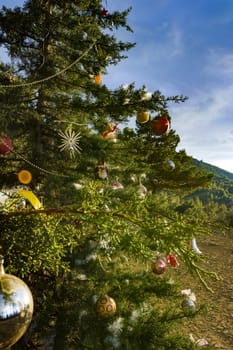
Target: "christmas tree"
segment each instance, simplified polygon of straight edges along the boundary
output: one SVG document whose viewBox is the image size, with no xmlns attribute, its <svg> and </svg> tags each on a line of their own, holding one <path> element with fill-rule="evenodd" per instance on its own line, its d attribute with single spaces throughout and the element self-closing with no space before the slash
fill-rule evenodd
<svg viewBox="0 0 233 350">
<path fill-rule="evenodd" d="M 186 335 L 177 332 L 179 322 L 201 310 L 189 297 L 184 297 L 180 291 L 182 287 L 175 282 L 180 261 L 206 285 L 205 275 L 216 275 L 199 266 L 204 258 L 191 247 L 191 241 L 204 231 L 202 219 L 181 214 L 177 209 L 183 196 L 194 188 L 207 184 L 211 179 L 192 165 L 191 159 L 184 150 L 177 152 L 179 137 L 172 128 L 172 119 L 169 113 L 169 103 L 183 103 L 187 98 L 181 95 L 166 97 L 158 89 L 151 93 L 143 86 L 137 89 L 133 83 L 112 89 L 104 83 L 107 68 L 118 63 L 135 44 L 117 40 L 117 29 L 132 31 L 126 21 L 130 10 L 109 12 L 100 1 L 55 1 L 29 0 L 20 8 L 11 9 L 3 7 L 0 13 L 0 44 L 8 53 L 10 61 L 0 63 L 0 97 L 1 101 L 0 122 L 1 191 L 4 198 L 1 208 L 1 253 L 5 259 L 7 271 L 24 279 L 32 291 L 35 307 L 32 323 L 24 337 L 12 349 L 138 349 L 194 349 L 198 346 Z"/>
</svg>

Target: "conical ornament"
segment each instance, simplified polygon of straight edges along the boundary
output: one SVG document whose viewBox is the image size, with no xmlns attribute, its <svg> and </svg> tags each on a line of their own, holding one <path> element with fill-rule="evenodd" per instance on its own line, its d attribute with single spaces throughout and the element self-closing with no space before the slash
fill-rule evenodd
<svg viewBox="0 0 233 350">
<path fill-rule="evenodd" d="M 0 257 L 0 349 L 7 350 L 17 342 L 25 333 L 32 319 L 33 311 L 33 300 L 31 292 L 27 285 L 20 279 L 16 276 L 5 273 L 3 264 L 4 260 Z"/>
</svg>

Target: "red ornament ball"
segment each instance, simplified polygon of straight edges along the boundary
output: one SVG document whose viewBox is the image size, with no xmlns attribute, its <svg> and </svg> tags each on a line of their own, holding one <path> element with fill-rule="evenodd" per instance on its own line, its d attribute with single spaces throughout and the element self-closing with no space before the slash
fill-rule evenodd
<svg viewBox="0 0 233 350">
<path fill-rule="evenodd" d="M 99 316 L 103 318 L 109 318 L 113 316 L 116 312 L 116 304 L 113 298 L 109 297 L 108 295 L 104 295 L 99 298 L 96 303 L 96 311 Z"/>
<path fill-rule="evenodd" d="M 6 155 L 10 153 L 11 153 L 12 149 L 13 149 L 13 145 L 12 140 L 8 137 L 4 135 L 1 135 L 0 138 L 0 154 Z"/>
<path fill-rule="evenodd" d="M 168 134 L 170 128 L 170 124 L 168 119 L 164 116 L 159 116 L 152 120 L 152 131 L 158 136 L 160 136 Z"/>
<path fill-rule="evenodd" d="M 164 273 L 166 269 L 166 263 L 164 259 L 160 258 L 156 259 L 156 260 L 152 262 L 151 266 L 152 272 L 159 275 Z"/>
</svg>

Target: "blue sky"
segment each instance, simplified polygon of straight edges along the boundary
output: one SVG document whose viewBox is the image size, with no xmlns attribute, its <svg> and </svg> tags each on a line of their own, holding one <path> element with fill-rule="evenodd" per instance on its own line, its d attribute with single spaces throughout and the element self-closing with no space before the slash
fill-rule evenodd
<svg viewBox="0 0 233 350">
<path fill-rule="evenodd" d="M 104 82 L 109 86 L 113 87 L 134 82 L 137 87 L 145 85 L 149 91 L 159 90 L 166 95 L 175 95 L 182 94 L 188 96 L 189 100 L 182 104 L 169 104 L 169 111 L 172 118 L 172 127 L 179 134 L 181 141 L 178 148 L 186 150 L 189 155 L 227 170 L 233 172 L 233 0 L 113 0 L 103 1 L 103 5 L 110 12 L 114 9 L 122 10 L 132 5 L 132 11 L 129 17 L 129 22 L 135 33 L 129 33 L 122 31 L 118 34 L 120 39 L 136 42 L 137 46 L 128 53 L 128 58 L 116 66 L 108 68 L 108 75 L 104 77 Z M 13 6 L 17 4 L 21 5 L 25 1 L 17 0 L 0 1 L 0 5 Z"/>
</svg>

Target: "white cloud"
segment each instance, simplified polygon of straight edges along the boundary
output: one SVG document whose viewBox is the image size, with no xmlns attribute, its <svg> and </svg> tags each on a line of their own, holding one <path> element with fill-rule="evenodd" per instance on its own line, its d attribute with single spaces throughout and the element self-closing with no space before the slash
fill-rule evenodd
<svg viewBox="0 0 233 350">
<path fill-rule="evenodd" d="M 225 51 L 227 50 L 220 48 L 216 48 L 218 49 L 210 49 L 208 53 L 207 60 L 207 64 L 205 68 L 206 73 L 212 76 L 218 77 L 219 79 L 223 79 L 232 80 L 233 78 L 233 52 Z"/>
<path fill-rule="evenodd" d="M 168 34 L 168 38 L 170 39 L 167 44 L 170 52 L 170 58 L 173 58 L 174 56 L 178 56 L 183 54 L 184 50 L 184 46 L 183 41 L 184 43 L 183 35 L 181 29 L 174 25 Z"/>
<path fill-rule="evenodd" d="M 175 106 L 171 108 L 172 117 L 172 126 L 181 137 L 181 141 L 179 147 L 186 149 L 187 153 L 198 159 L 211 163 L 233 172 L 233 152 L 233 122 L 231 118 L 232 114 L 232 107 L 233 85 L 223 86 L 211 89 L 193 97 L 183 105 Z"/>
</svg>

